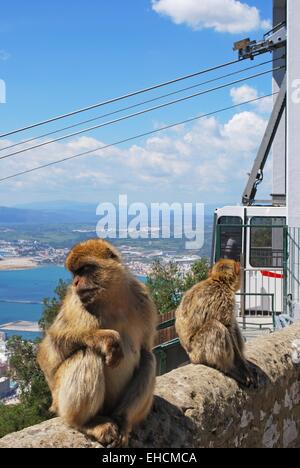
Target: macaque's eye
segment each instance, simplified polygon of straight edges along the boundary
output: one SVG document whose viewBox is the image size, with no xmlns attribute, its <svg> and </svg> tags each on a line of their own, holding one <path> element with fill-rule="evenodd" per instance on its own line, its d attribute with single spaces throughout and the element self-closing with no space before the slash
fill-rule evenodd
<svg viewBox="0 0 300 468">
<path fill-rule="evenodd" d="M 81 268 L 74 272 L 74 276 L 85 276 L 91 273 L 96 268 L 92 265 L 86 265 L 82 267 Z"/>
</svg>

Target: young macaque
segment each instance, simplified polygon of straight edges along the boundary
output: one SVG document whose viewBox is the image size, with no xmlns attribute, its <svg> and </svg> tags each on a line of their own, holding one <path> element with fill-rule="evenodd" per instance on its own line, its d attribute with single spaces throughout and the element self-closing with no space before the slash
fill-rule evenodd
<svg viewBox="0 0 300 468">
<path fill-rule="evenodd" d="M 213 266 L 209 278 L 192 287 L 184 296 L 181 303 L 176 312 L 176 329 L 182 345 L 188 354 L 193 364 L 201 364 L 216 368 L 245 386 L 257 386 L 257 376 L 251 371 L 244 354 L 244 341 L 236 319 L 235 304 L 235 293 L 240 289 L 240 264 L 233 260 L 222 259 Z"/>
</svg>

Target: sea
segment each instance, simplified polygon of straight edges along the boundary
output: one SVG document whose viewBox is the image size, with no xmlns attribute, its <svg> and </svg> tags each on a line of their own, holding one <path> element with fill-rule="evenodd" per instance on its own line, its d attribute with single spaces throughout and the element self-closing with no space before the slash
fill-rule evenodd
<svg viewBox="0 0 300 468">
<path fill-rule="evenodd" d="M 54 291 L 61 279 L 67 282 L 71 282 L 71 275 L 63 266 L 44 266 L 26 270 L 0 271 L 0 332 L 1 330 L 1 324 L 22 320 L 23 321 L 36 322 L 40 319 L 43 309 L 43 299 L 55 297 Z M 15 335 L 22 336 L 23 339 L 32 340 L 42 335 L 39 333 L 31 332 L 5 331 L 8 337 Z M 145 281 L 145 277 L 139 277 L 140 281 Z"/>
<path fill-rule="evenodd" d="M 25 321 L 35 322 L 39 320 L 41 316 L 43 308 L 42 302 L 46 298 L 52 298 L 54 295 L 54 291 L 60 279 L 67 281 L 71 280 L 70 274 L 64 267 L 56 266 L 44 266 L 37 268 L 25 270 L 4 271 L 0 271 L 0 326 L 3 324 L 20 320 Z M 40 333 L 28 332 L 6 331 L 8 337 L 15 335 L 19 335 L 26 339 L 31 340 L 40 336 Z"/>
</svg>

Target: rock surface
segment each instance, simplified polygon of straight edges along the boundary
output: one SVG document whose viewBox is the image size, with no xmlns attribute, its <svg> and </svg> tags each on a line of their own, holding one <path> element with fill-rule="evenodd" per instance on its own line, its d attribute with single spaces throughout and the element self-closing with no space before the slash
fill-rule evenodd
<svg viewBox="0 0 300 468">
<path fill-rule="evenodd" d="M 157 379 L 155 402 L 150 416 L 131 436 L 130 447 L 162 448 L 231 447 L 264 447 L 268 448 L 283 447 L 300 447 L 300 365 L 293 362 L 292 355 L 292 343 L 300 337 L 300 323 L 277 333 L 254 340 L 247 347 L 247 356 L 259 369 L 260 384 L 257 390 L 243 390 L 231 379 L 212 369 L 202 366 L 189 365 L 175 370 Z M 0 439 L 0 448 L 44 448 L 67 447 L 95 448 L 101 446 L 84 435 L 66 426 L 58 417 L 51 420 Z"/>
</svg>

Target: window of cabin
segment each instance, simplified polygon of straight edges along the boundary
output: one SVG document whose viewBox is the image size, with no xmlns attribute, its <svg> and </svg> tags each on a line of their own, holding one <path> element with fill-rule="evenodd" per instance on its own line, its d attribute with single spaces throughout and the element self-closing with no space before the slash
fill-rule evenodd
<svg viewBox="0 0 300 468">
<path fill-rule="evenodd" d="M 218 226 L 219 234 L 218 239 L 219 245 L 216 250 L 216 261 L 222 258 L 226 258 L 235 260 L 240 262 L 240 258 L 242 251 L 242 231 L 243 233 L 242 222 L 243 224 L 242 218 L 235 216 L 223 216 L 219 218 L 218 222 L 219 228 Z"/>
<path fill-rule="evenodd" d="M 283 228 L 286 222 L 285 217 L 252 217 L 250 223 L 250 265 L 253 267 L 282 268 L 283 266 L 284 243 Z"/>
</svg>

